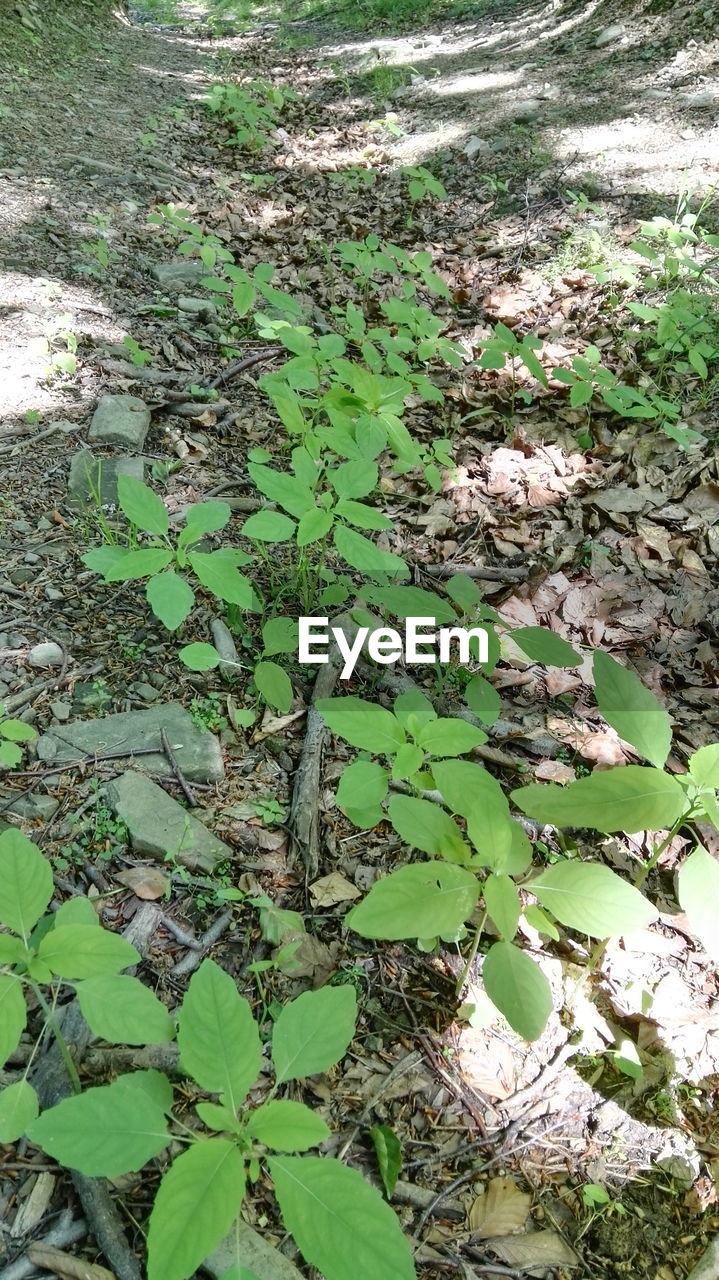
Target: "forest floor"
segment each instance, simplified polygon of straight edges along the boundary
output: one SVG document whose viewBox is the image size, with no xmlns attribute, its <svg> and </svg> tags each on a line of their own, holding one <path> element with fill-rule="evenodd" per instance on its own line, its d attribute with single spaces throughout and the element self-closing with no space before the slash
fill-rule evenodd
<svg viewBox="0 0 719 1280">
<path fill-rule="evenodd" d="M 322 822 L 322 863 L 312 884 L 292 860 L 287 818 L 312 690 L 306 667 L 292 670 L 296 697 L 289 715 L 266 714 L 250 729 L 233 728 L 233 708 L 252 702 L 243 680 L 230 689 L 215 672 L 195 676 L 177 663 L 174 641 L 149 617 L 140 584 L 100 585 L 78 557 L 97 541 L 97 513 L 68 503 L 68 475 L 101 394 L 138 395 L 153 412 L 144 456 L 171 512 L 222 488 L 239 514 L 247 494 L 247 450 L 271 445 L 276 428 L 255 380 L 272 358 L 219 385 L 220 397 L 178 416 L 176 388 L 217 379 L 232 356 L 193 259 L 179 262 L 176 239 L 147 216 L 170 201 L 225 244 L 244 268 L 270 262 L 321 332 L 333 305 L 360 296 L 359 284 L 329 264 L 328 245 L 375 234 L 413 252 L 428 249 L 453 298 L 436 306 L 467 362 L 435 371 L 445 404 L 411 406 L 408 423 L 421 441 L 450 436 L 458 466 L 429 498 L 412 475 L 383 478 L 398 551 L 422 566 L 488 567 L 484 597 L 516 626 L 548 625 L 569 640 L 623 654 L 667 706 L 675 726 L 675 765 L 717 735 L 719 488 L 716 443 L 719 384 L 690 378 L 681 421 L 701 436 L 686 449 L 650 423 L 570 406 L 561 388 L 520 398 L 508 375 L 476 369 L 477 344 L 498 320 L 518 334 L 538 333 L 556 366 L 593 342 L 618 372 L 632 365 L 637 339 L 608 297 L 638 258 L 631 248 L 641 219 L 695 210 L 719 178 L 719 47 L 715 8 L 558 3 L 484 4 L 480 15 L 396 35 L 310 22 L 264 22 L 254 31 L 213 37 L 199 11 L 165 27 L 117 21 L 101 35 L 69 31 L 63 58 L 46 56 L 29 26 L 0 85 L 0 698 L 42 732 L 79 718 L 181 701 L 223 743 L 225 781 L 201 791 L 196 812 L 236 855 L 211 879 L 171 866 L 147 876 L 103 798 L 103 786 L 125 766 L 93 761 L 58 774 L 39 761 L 0 780 L 0 810 L 27 794 L 21 825 L 53 859 L 59 897 L 92 891 L 112 927 L 126 929 L 146 899 L 158 901 L 141 972 L 172 1006 L 181 995 L 187 943 L 219 923 L 212 953 L 251 1001 L 265 1005 L 340 974 L 358 984 L 363 1018 L 344 1065 L 311 1089 L 335 1127 L 332 1152 L 355 1134 L 350 1160 L 374 1172 L 369 1124 L 391 1124 L 402 1141 L 405 1164 L 395 1205 L 416 1247 L 422 1277 L 499 1275 L 683 1280 L 719 1226 L 719 1134 L 713 1114 L 719 1090 L 719 1009 L 715 971 L 675 903 L 672 876 L 687 841 L 670 843 L 649 886 L 660 924 L 608 947 L 587 999 L 581 941 L 567 937 L 542 960 L 556 998 L 546 1033 L 529 1047 L 501 1023 L 474 1026 L 455 1015 L 460 956 L 366 942 L 340 927 L 347 906 L 399 849 L 383 827 L 360 838 L 333 803 L 343 751 L 328 751 L 316 805 Z M 502 780 L 567 779 L 632 757 L 615 732 L 598 724 L 585 672 L 505 661 L 494 675 L 503 705 L 485 759 Z M 202 104 L 211 83 L 242 75 L 295 91 L 262 151 L 231 148 L 231 131 Z M 248 972 L 272 950 L 247 899 L 261 895 L 305 917 L 307 933 L 290 971 Z M 10 1230 L 47 1160 L 26 1144 L 12 1153 L 0 1189 L 0 1214 Z M 39 1216 L 0 1243 L 0 1280 L 72 1194 L 59 1175 Z M 148 1178 L 134 1177 L 118 1188 L 134 1246 L 141 1251 Z M 646 855 L 645 836 L 602 840 L 601 857 L 622 872 Z M 409 202 L 405 166 L 425 166 L 444 184 L 447 198 Z M 622 1033 L 637 1045 L 645 1066 L 639 1080 L 620 1073 L 605 1053 Z M 281 1238 L 261 1184 L 247 1214 Z M 35 645 L 57 644 L 61 671 L 27 663 Z M 588 1204 L 583 1184 L 609 1188 L 610 1203 Z M 233 338 L 240 354 L 259 347 L 251 328 Z M 701 216 L 715 232 L 718 210 L 709 195 Z M 152 360 L 134 364 L 129 336 Z M 704 829 L 705 846 L 719 853 L 718 832 Z M 196 616 L 209 636 L 211 603 Z M 609 287 L 588 270 L 601 265 Z"/>
</svg>

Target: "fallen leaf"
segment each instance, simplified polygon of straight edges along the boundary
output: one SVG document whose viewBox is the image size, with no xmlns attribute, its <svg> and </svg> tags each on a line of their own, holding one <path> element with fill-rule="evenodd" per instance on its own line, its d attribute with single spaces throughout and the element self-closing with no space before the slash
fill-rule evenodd
<svg viewBox="0 0 719 1280">
<path fill-rule="evenodd" d="M 567 1243 L 554 1231 L 549 1230 L 522 1234 L 511 1239 L 489 1239 L 485 1244 L 505 1262 L 512 1266 L 526 1268 L 536 1264 L 553 1265 L 579 1265 L 579 1258 Z"/>
<path fill-rule="evenodd" d="M 344 901 L 351 901 L 360 896 L 360 891 L 348 880 L 338 872 L 333 872 L 317 880 L 310 888 L 310 898 L 314 907 L 321 908 L 330 907 Z"/>
<path fill-rule="evenodd" d="M 132 890 L 138 898 L 150 901 L 164 897 L 170 883 L 169 878 L 154 866 L 135 866 L 116 874 L 115 879 L 126 887 Z"/>
<path fill-rule="evenodd" d="M 83 1258 L 66 1253 L 40 1242 L 29 1244 L 27 1251 L 28 1259 L 36 1266 L 53 1273 L 63 1280 L 115 1280 L 114 1274 L 103 1267 L 89 1262 Z"/>
<path fill-rule="evenodd" d="M 576 780 L 576 774 L 574 769 L 567 765 L 557 760 L 550 759 L 542 762 L 536 767 L 534 773 L 536 779 L 544 781 L 551 781 L 561 783 L 571 782 Z"/>
<path fill-rule="evenodd" d="M 469 1210 L 469 1226 L 479 1239 L 484 1240 L 516 1233 L 521 1231 L 529 1214 L 531 1206 L 531 1195 L 520 1191 L 512 1179 L 504 1177 L 498 1177 L 491 1180 L 485 1193 L 477 1197 Z"/>
</svg>

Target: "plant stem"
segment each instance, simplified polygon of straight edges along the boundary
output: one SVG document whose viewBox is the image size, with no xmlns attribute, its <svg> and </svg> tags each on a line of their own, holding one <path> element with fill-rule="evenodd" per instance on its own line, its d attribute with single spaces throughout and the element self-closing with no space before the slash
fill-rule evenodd
<svg viewBox="0 0 719 1280">
<path fill-rule="evenodd" d="M 640 870 L 635 883 L 635 888 L 640 888 L 643 884 L 651 871 L 653 870 L 662 854 L 674 838 L 681 826 L 684 825 L 690 816 L 691 810 L 684 812 L 670 829 L 666 837 L 654 850 L 649 860 Z"/>
<path fill-rule="evenodd" d="M 46 1000 L 38 984 L 32 978 L 29 984 L 35 996 L 45 1015 L 47 1025 L 50 1029 L 55 1039 L 73 1089 L 74 1093 L 78 1094 L 82 1092 L 82 1087 L 77 1069 L 61 1030 L 53 1009 Z"/>
<path fill-rule="evenodd" d="M 479 944 L 486 920 L 487 914 L 485 910 L 477 926 L 470 950 L 461 974 L 458 980 L 455 988 L 457 995 L 459 995 L 466 981 L 477 954 Z"/>
</svg>

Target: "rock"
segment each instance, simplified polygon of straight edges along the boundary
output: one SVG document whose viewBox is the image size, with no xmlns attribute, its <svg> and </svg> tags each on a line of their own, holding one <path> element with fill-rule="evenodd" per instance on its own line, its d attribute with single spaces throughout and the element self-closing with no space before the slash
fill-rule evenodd
<svg viewBox="0 0 719 1280">
<path fill-rule="evenodd" d="M 63 723 L 69 720 L 71 713 L 71 704 L 61 701 L 55 701 L 50 703 L 50 709 L 54 717 L 59 721 Z"/>
<path fill-rule="evenodd" d="M 136 853 L 151 856 L 163 861 L 167 859 L 211 873 L 217 863 L 233 857 L 232 850 L 215 836 L 191 813 L 148 778 L 133 770 L 128 770 L 106 787 L 105 792 L 109 804 L 113 811 L 127 826 L 133 849 Z"/>
<path fill-rule="evenodd" d="M 617 23 L 610 26 L 602 30 L 596 38 L 594 43 L 594 47 L 599 48 L 603 47 L 620 39 L 623 35 L 625 31 L 624 25 Z"/>
<path fill-rule="evenodd" d="M 153 703 L 159 698 L 159 691 L 146 681 L 139 681 L 131 685 L 132 691 L 145 702 Z"/>
<path fill-rule="evenodd" d="M 224 622 L 219 619 L 214 619 L 211 624 L 211 631 L 214 644 L 222 660 L 219 665 L 219 672 L 225 678 L 230 679 L 234 678 L 239 674 L 240 664 L 238 653 L 231 633 Z"/>
<path fill-rule="evenodd" d="M 302 1280 L 301 1274 L 295 1265 L 262 1235 L 249 1226 L 240 1218 L 233 1226 L 230 1232 L 203 1264 L 203 1268 L 216 1280 L 236 1268 L 236 1259 L 241 1256 L 243 1268 L 268 1280 Z"/>
<path fill-rule="evenodd" d="M 60 646 L 53 642 L 44 642 L 33 646 L 29 651 L 27 659 L 28 665 L 34 668 L 46 668 L 62 666 L 63 660 L 63 652 Z"/>
<path fill-rule="evenodd" d="M 687 106 L 693 109 L 704 109 L 719 105 L 719 93 L 713 90 L 706 90 L 700 92 L 683 95 L 682 96 Z"/>
<path fill-rule="evenodd" d="M 37 740 L 38 757 L 47 764 L 61 766 L 80 757 L 117 752 L 126 753 L 129 761 L 134 750 L 153 749 L 151 754 L 137 757 L 133 762 L 136 769 L 166 777 L 174 776 L 172 768 L 162 750 L 160 731 L 163 727 L 180 769 L 189 781 L 214 783 L 223 780 L 224 770 L 219 743 L 211 733 L 194 725 L 188 712 L 178 703 L 165 703 L 143 710 L 115 713 L 99 718 L 77 720 L 63 726 L 61 738 L 51 728 Z"/>
<path fill-rule="evenodd" d="M 118 500 L 117 489 L 117 482 L 119 474 L 125 474 L 142 481 L 145 473 L 145 462 L 143 458 L 132 455 L 114 458 L 97 459 L 89 449 L 82 449 L 72 458 L 68 486 L 68 501 L 72 506 L 85 505 L 96 505 L 98 500 L 100 506 L 115 506 Z"/>
<path fill-rule="evenodd" d="M 483 155 L 490 156 L 492 151 L 491 144 L 486 140 L 474 135 L 467 139 L 463 152 L 467 158 L 472 159 L 479 155 Z"/>
<path fill-rule="evenodd" d="M 541 101 L 537 99 L 527 99 L 516 103 L 512 109 L 512 113 L 515 120 L 519 122 L 530 122 L 536 120 L 541 113 L 542 107 Z"/>
<path fill-rule="evenodd" d="M 210 300 L 192 297 L 180 296 L 177 301 L 178 309 L 188 314 L 200 316 L 217 317 L 217 312 L 216 307 Z"/>
<path fill-rule="evenodd" d="M 100 400 L 93 416 L 88 435 L 88 441 L 120 445 L 126 448 L 142 450 L 150 424 L 150 410 L 139 397 L 124 395 L 103 395 Z"/>
<path fill-rule="evenodd" d="M 6 811 L 22 818 L 29 819 L 40 819 L 44 821 L 49 821 L 58 809 L 60 803 L 50 795 L 33 792 L 28 794 L 18 796 L 12 803 L 5 806 Z"/>
<path fill-rule="evenodd" d="M 169 292 L 180 292 L 182 289 L 197 283 L 207 272 L 202 263 L 196 260 L 182 259 L 159 265 L 153 269 L 153 273 L 164 291 Z"/>
</svg>

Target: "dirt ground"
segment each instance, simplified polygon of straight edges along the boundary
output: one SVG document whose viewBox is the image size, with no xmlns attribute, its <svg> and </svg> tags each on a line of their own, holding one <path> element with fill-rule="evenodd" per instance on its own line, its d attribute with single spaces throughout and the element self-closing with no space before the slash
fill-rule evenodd
<svg viewBox="0 0 719 1280">
<path fill-rule="evenodd" d="M 694 748 L 716 739 L 719 499 L 716 444 L 684 450 L 643 423 L 610 429 L 599 416 L 591 449 L 577 443 L 581 415 L 553 397 L 509 408 L 508 389 L 471 368 L 474 341 L 496 320 L 555 343 L 557 361 L 586 342 L 616 343 L 602 293 L 586 269 L 601 250 L 609 261 L 625 262 L 639 221 L 710 190 L 719 178 L 719 11 L 714 4 L 488 3 L 476 17 L 411 33 L 358 35 L 326 22 L 262 23 L 256 30 L 213 39 L 199 9 L 164 27 L 117 18 L 103 30 L 70 33 L 62 58 L 19 36 L 0 88 L 0 695 L 42 731 L 58 703 L 100 714 L 178 698 L 222 738 L 228 777 L 202 795 L 200 814 L 239 857 L 215 884 L 176 875 L 144 964 L 147 978 L 174 1003 L 183 987 L 172 971 L 193 936 L 225 920 L 213 953 L 253 1000 L 258 990 L 247 964 L 269 954 L 249 906 L 228 910 L 221 891 L 233 886 L 307 913 L 309 940 L 299 972 L 267 978 L 270 996 L 285 996 L 338 972 L 351 973 L 364 1000 L 362 1025 L 343 1070 L 315 1089 L 344 1144 L 356 1122 L 391 1123 L 406 1152 L 397 1212 L 417 1243 L 422 1277 L 498 1275 L 683 1280 L 717 1230 L 719 1031 L 716 974 L 673 899 L 673 873 L 685 842 L 669 845 L 650 884 L 661 923 L 607 949 L 589 1001 L 579 943 L 565 940 L 543 962 L 556 998 L 545 1036 L 531 1047 L 500 1026 L 473 1027 L 455 1015 L 460 957 L 365 943 L 340 928 L 346 901 L 306 899 L 302 872 L 289 861 L 287 831 L 267 804 L 288 805 L 312 686 L 298 670 L 294 711 L 245 734 L 231 730 L 223 681 L 183 670 L 134 583 L 105 588 L 78 561 L 97 533 L 90 514 L 67 505 L 68 472 L 101 393 L 138 394 L 154 411 L 146 452 L 171 510 L 224 487 L 242 509 L 248 448 L 271 443 L 273 426 L 251 369 L 220 387 L 220 400 L 185 418 L 173 412 L 176 385 L 205 384 L 232 360 L 211 316 L 154 274 L 177 257 L 175 244 L 147 215 L 171 201 L 221 238 L 244 267 L 273 262 L 281 287 L 306 299 L 319 326 L 355 288 L 344 276 L 329 282 L 326 245 L 373 232 L 413 250 L 428 247 L 454 298 L 446 334 L 463 345 L 468 365 L 443 374 L 444 406 L 415 406 L 412 428 L 421 440 L 452 434 L 459 467 L 437 497 L 419 499 L 411 478 L 387 479 L 386 495 L 402 549 L 422 564 L 490 564 L 509 571 L 486 584 L 488 600 L 516 625 L 551 625 L 567 638 L 625 653 L 674 718 L 678 766 Z M 524 665 L 499 672 L 503 711 L 491 737 L 497 771 L 549 778 L 627 759 L 615 731 L 600 731 L 582 675 Z M 22 825 L 55 858 L 57 892 L 114 892 L 105 919 L 124 928 L 142 905 L 115 877 L 134 861 L 97 796 L 113 765 L 43 777 L 32 760 L 28 771 L 2 775 L 1 809 L 27 788 L 58 803 L 49 815 L 30 814 Z M 265 154 L 238 152 L 201 100 L 213 80 L 243 73 L 295 90 Z M 337 871 L 353 886 L 393 852 L 376 831 L 364 848 L 334 806 L 334 786 L 345 759 L 328 756 L 318 803 L 323 825 L 323 877 Z M 7 1154 L 0 1210 L 9 1225 L 34 1184 L 39 1153 L 27 1147 Z M 402 166 L 425 165 L 445 184 L 448 199 L 408 206 Z M 623 1029 L 646 1055 L 641 1081 L 620 1074 L 604 1053 Z M 716 439 L 718 388 L 688 402 L 685 423 Z M 60 677 L 40 675 L 26 663 L 31 645 L 56 640 L 65 655 Z M 602 840 L 601 855 L 620 872 L 637 865 L 645 847 L 625 837 Z M 120 1188 L 130 1224 L 145 1214 L 147 1180 Z M 45 1216 L 32 1229 L 39 1239 L 71 1194 L 60 1177 Z M 3 1236 L 0 1258 L 7 1280 L 27 1241 Z M 589 1207 L 580 1189 L 587 1182 L 611 1188 L 611 1202 Z M 128 359 L 127 336 L 153 356 L 145 368 Z M 351 1158 L 374 1169 L 364 1129 Z M 272 1211 L 260 1193 L 248 1212 L 255 1223 Z M 707 848 L 719 852 L 718 833 L 705 830 Z M 83 1256 L 103 1262 L 89 1241 Z"/>
</svg>

